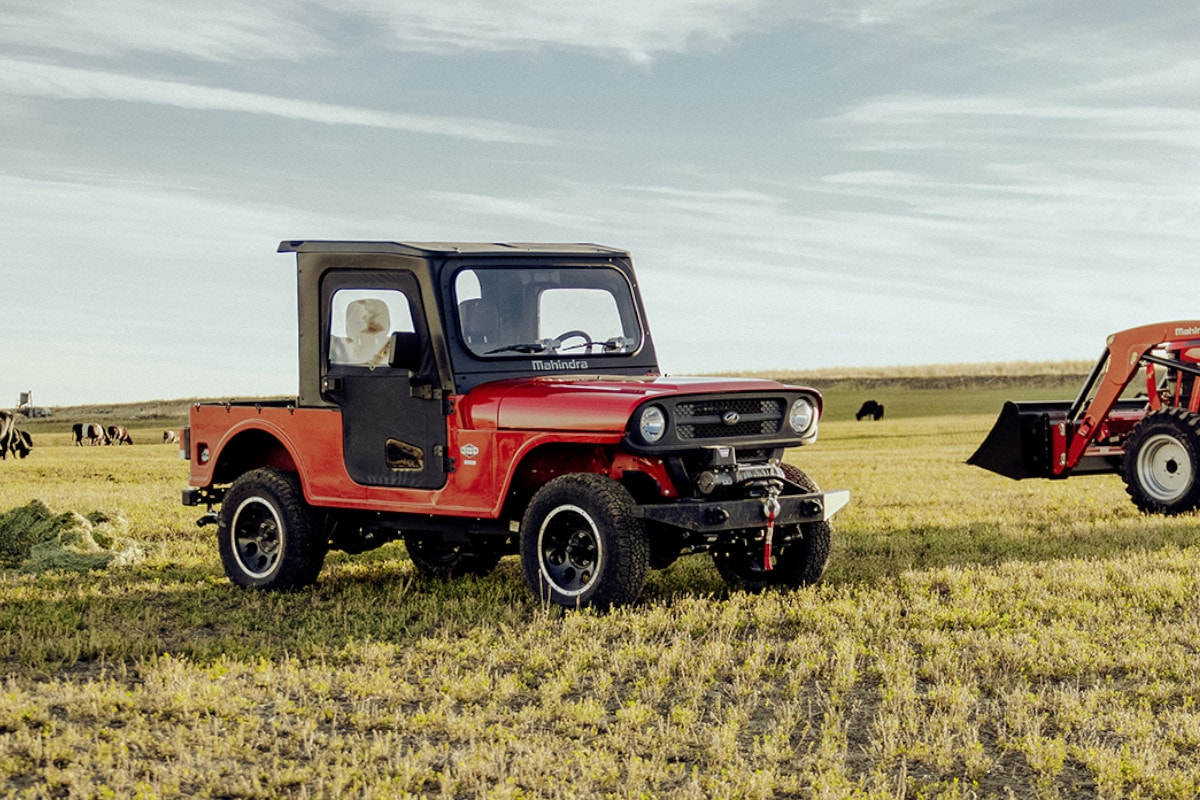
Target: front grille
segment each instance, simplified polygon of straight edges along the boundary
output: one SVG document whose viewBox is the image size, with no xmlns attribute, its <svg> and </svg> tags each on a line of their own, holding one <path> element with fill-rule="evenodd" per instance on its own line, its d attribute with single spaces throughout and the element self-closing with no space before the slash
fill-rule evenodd
<svg viewBox="0 0 1200 800">
<path fill-rule="evenodd" d="M 784 402 L 777 398 L 720 398 L 677 403 L 675 425 L 677 438 L 686 441 L 768 436 L 780 433 L 783 424 Z M 733 424 L 726 423 L 726 415 L 731 412 L 737 414 L 737 422 Z"/>
</svg>

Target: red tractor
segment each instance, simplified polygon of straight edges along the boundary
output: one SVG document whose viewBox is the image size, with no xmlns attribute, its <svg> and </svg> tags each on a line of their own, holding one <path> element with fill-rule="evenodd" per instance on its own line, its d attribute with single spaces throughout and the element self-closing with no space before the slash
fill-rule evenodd
<svg viewBox="0 0 1200 800">
<path fill-rule="evenodd" d="M 1078 474 L 1120 473 L 1135 505 L 1144 512 L 1172 515 L 1188 512 L 1200 505 L 1200 320 L 1151 324 L 1109 335 L 1104 352 L 1073 402 L 1007 402 L 992 430 L 968 463 L 1017 480 L 1028 478 L 1063 478 Z M 1134 380 L 1140 371 L 1144 376 L 1144 385 Z"/>
<path fill-rule="evenodd" d="M 660 372 L 631 260 L 626 251 L 594 245 L 284 241 L 278 249 L 298 256 L 300 394 L 293 400 L 195 405 L 179 441 L 191 464 L 184 505 L 206 505 L 226 574 L 239 587 L 284 589 L 315 582 L 328 549 L 357 553 L 401 538 L 418 570 L 436 577 L 487 573 L 506 554 L 518 554 L 533 594 L 563 606 L 614 606 L 637 599 L 648 569 L 666 567 L 682 554 L 708 553 L 727 582 L 750 588 L 805 585 L 821 577 L 830 548 L 830 518 L 850 499 L 847 490 L 821 492 L 803 471 L 784 461 L 785 450 L 815 442 L 823 398 L 813 389 L 757 379 L 667 378 Z"/>
</svg>

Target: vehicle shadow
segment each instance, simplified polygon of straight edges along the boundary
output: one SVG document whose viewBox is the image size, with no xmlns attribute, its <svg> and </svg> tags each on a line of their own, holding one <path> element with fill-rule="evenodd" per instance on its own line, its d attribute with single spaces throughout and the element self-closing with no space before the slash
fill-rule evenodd
<svg viewBox="0 0 1200 800">
<path fill-rule="evenodd" d="M 6 673 L 50 677 L 73 673 L 90 674 L 170 653 L 206 664 L 221 659 L 335 658 L 354 642 L 386 642 L 400 647 L 419 640 L 556 623 L 574 610 L 548 606 L 529 592 L 518 558 L 509 555 L 487 576 L 444 580 L 421 577 L 399 544 L 362 556 L 331 555 L 317 584 L 290 592 L 247 591 L 230 585 L 217 564 L 194 566 L 145 566 L 95 573 L 50 573 L 37 576 L 0 574 L 0 666 Z M 964 526 L 931 526 L 836 537 L 822 586 L 881 586 L 914 572 L 993 566 L 1009 563 L 1043 564 L 1064 560 L 1101 562 L 1142 553 L 1185 550 L 1200 543 L 1200 517 L 1194 514 L 1170 518 L 1140 516 L 1114 519 L 1108 524 L 1077 525 L 1045 530 L 981 523 Z M 666 569 L 651 571 L 636 607 L 647 609 L 691 601 L 722 601 L 732 595 L 706 554 L 685 556 Z"/>
</svg>

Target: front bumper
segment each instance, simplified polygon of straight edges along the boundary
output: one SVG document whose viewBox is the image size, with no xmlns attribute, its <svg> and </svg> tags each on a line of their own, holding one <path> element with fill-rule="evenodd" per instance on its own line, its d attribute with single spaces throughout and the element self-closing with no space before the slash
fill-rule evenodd
<svg viewBox="0 0 1200 800">
<path fill-rule="evenodd" d="M 722 500 L 684 500 L 661 504 L 638 505 L 633 508 L 633 516 L 669 526 L 699 533 L 716 533 L 733 530 L 763 528 L 768 524 L 764 503 L 760 498 Z M 850 490 L 834 490 L 801 495 L 782 495 L 778 497 L 779 508 L 774 521 L 775 526 L 801 524 L 827 521 L 847 504 L 850 498 Z"/>
</svg>

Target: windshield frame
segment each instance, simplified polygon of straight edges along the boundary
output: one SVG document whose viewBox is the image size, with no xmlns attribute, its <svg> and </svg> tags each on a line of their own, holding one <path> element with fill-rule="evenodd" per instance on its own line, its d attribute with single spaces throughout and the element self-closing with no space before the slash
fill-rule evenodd
<svg viewBox="0 0 1200 800">
<path fill-rule="evenodd" d="M 628 274 L 611 263 L 543 263 L 533 262 L 496 264 L 464 263 L 452 272 L 449 282 L 450 296 L 448 306 L 453 310 L 455 334 L 470 357 L 486 362 L 536 359 L 595 360 L 612 361 L 639 355 L 649 338 L 637 294 Z M 567 320 L 548 330 L 546 298 L 553 297 L 560 308 L 552 317 Z M 571 305 L 591 308 L 591 318 L 569 319 Z"/>
</svg>

